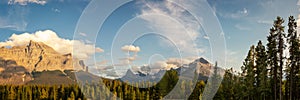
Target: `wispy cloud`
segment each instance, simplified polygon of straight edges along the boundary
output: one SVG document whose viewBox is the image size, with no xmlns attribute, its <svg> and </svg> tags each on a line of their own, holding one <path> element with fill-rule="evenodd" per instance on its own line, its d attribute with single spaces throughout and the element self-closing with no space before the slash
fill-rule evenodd
<svg viewBox="0 0 300 100">
<path fill-rule="evenodd" d="M 210 38 L 206 35 L 202 38 L 209 40 Z"/>
<path fill-rule="evenodd" d="M 0 30 L 1 28 L 3 29 L 7 29 L 19 31 L 25 31 L 28 23 L 26 18 L 29 12 L 29 9 L 27 7 L 19 6 L 14 6 L 16 7 L 8 8 L 7 15 L 1 16 L 0 17 Z"/>
<path fill-rule="evenodd" d="M 95 52 L 101 53 L 105 51 L 104 50 L 100 48 L 95 48 Z"/>
<path fill-rule="evenodd" d="M 236 11 L 231 13 L 229 12 L 218 12 L 219 15 L 225 17 L 226 18 L 230 18 L 235 19 L 245 17 L 249 15 L 249 12 L 247 8 L 242 8 L 244 9 L 238 10 Z"/>
<path fill-rule="evenodd" d="M 80 32 L 79 35 L 86 37 L 88 35 L 86 33 Z"/>
<path fill-rule="evenodd" d="M 46 0 L 9 0 L 8 3 L 8 4 L 12 5 L 13 4 L 17 4 L 25 6 L 26 5 L 30 3 L 38 4 L 43 5 L 47 3 Z"/>
<path fill-rule="evenodd" d="M 123 57 L 118 59 L 119 61 L 119 63 L 118 64 L 114 64 L 114 66 L 125 66 L 132 65 L 132 62 L 137 60 L 138 55 L 136 54 L 141 51 L 140 47 L 139 46 L 129 45 L 123 45 L 125 46 L 121 47 L 121 50 L 125 53 L 126 57 Z M 133 53 L 132 55 L 130 54 Z"/>
<path fill-rule="evenodd" d="M 173 41 L 176 41 L 175 45 L 181 49 L 180 51 L 182 51 L 186 53 L 195 54 L 196 51 L 195 47 L 198 45 L 193 42 L 201 35 L 199 31 L 201 26 L 198 23 L 194 18 L 193 16 L 189 14 L 189 12 L 180 7 L 175 5 L 170 2 L 164 1 L 160 1 L 159 3 L 155 2 L 156 3 L 149 1 L 142 1 L 143 5 L 141 13 L 143 16 L 139 17 L 144 20 L 150 24 L 148 26 L 154 30 L 160 33 Z M 171 45 L 169 41 L 163 41 L 161 42 L 166 44 L 164 45 Z M 181 2 L 184 3 L 188 1 L 186 1 Z"/>
</svg>

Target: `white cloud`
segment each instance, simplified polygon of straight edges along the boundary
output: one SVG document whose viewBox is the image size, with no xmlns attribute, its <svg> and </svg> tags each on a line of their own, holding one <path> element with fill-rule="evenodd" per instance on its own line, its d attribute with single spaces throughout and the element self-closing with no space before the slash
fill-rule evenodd
<svg viewBox="0 0 300 100">
<path fill-rule="evenodd" d="M 80 32 L 79 35 L 86 37 L 88 35 L 86 33 Z"/>
<path fill-rule="evenodd" d="M 209 40 L 210 38 L 206 35 L 202 38 Z"/>
<path fill-rule="evenodd" d="M 171 2 L 163 1 L 159 3 L 152 3 L 151 1 L 147 1 L 147 3 L 145 2 L 141 2 L 146 4 L 145 5 L 142 9 L 141 14 L 141 15 L 145 15 L 140 17 L 139 17 L 147 22 L 150 29 L 151 28 L 157 31 L 166 37 L 172 40 L 172 41 L 176 41 L 175 45 L 181 49 L 180 51 L 182 51 L 186 53 L 195 54 L 196 51 L 195 46 L 198 46 L 194 42 L 200 34 L 200 32 L 199 34 L 200 26 L 196 20 L 195 21 L 194 17 L 188 14 L 188 11 L 184 10 L 184 9 L 172 4 Z M 169 41 L 161 41 L 167 45 L 172 45 L 168 43 L 170 42 Z M 167 17 L 163 17 L 160 15 L 163 15 Z M 174 22 L 175 19 L 178 22 Z"/>
<path fill-rule="evenodd" d="M 174 64 L 171 64 L 164 61 L 157 61 L 153 63 L 152 63 L 149 65 L 144 65 L 138 68 L 135 68 L 136 71 L 140 71 L 152 74 L 155 73 L 159 72 L 161 70 L 169 70 L 173 68 L 174 69 L 178 68 L 178 65 Z"/>
<path fill-rule="evenodd" d="M 140 52 L 140 48 L 137 46 L 130 45 L 126 45 L 122 47 L 121 50 L 125 52 Z"/>
<path fill-rule="evenodd" d="M 169 64 L 179 65 L 179 66 L 183 64 L 188 64 L 194 61 L 196 59 L 192 59 L 182 58 L 183 59 L 177 58 L 170 58 L 166 60 L 166 63 Z"/>
<path fill-rule="evenodd" d="M 29 33 L 17 34 L 13 34 L 8 40 L 4 42 L 0 42 L 0 47 L 5 46 L 16 46 L 27 45 L 31 39 L 32 40 L 38 42 L 42 42 L 47 45 L 51 47 L 58 52 L 62 54 L 73 53 L 73 56 L 78 58 L 81 59 L 85 59 L 96 52 L 104 52 L 104 50 L 98 47 L 95 47 L 95 45 L 89 45 L 84 43 L 77 40 L 71 40 L 65 39 L 58 37 L 56 33 L 51 30 L 47 30 L 43 31 L 38 31 L 34 33 Z M 73 52 L 73 45 L 76 50 Z"/>
<path fill-rule="evenodd" d="M 99 53 L 105 52 L 104 51 L 104 50 L 100 48 L 96 48 L 95 51 Z"/>
<path fill-rule="evenodd" d="M 8 4 L 12 5 L 13 4 L 26 5 L 29 3 L 33 3 L 43 5 L 47 3 L 46 0 L 9 0 L 8 3 Z"/>
<path fill-rule="evenodd" d="M 138 55 L 136 54 L 142 50 L 137 46 L 131 45 L 123 45 L 125 46 L 121 47 L 121 50 L 125 52 L 126 57 L 122 57 L 118 58 L 119 62 L 112 65 L 115 66 L 121 66 L 123 67 L 118 67 L 118 69 L 121 69 L 125 66 L 129 66 L 129 65 L 133 66 L 132 63 L 137 60 Z M 127 52 L 133 52 L 132 56 L 130 53 L 129 53 Z"/>
<path fill-rule="evenodd" d="M 150 68 L 152 73 L 158 72 L 158 71 L 162 69 L 165 70 L 170 70 L 171 68 L 175 69 L 178 68 L 178 65 L 165 62 L 166 61 L 157 61 L 157 62 L 150 64 Z"/>
<path fill-rule="evenodd" d="M 167 70 L 174 69 L 178 68 L 178 66 L 173 64 L 166 64 L 168 65 L 164 68 Z"/>
<path fill-rule="evenodd" d="M 230 13 L 226 12 L 222 13 L 219 12 L 219 16 L 220 15 L 227 18 L 231 18 L 235 19 L 244 17 L 249 15 L 249 13 L 248 9 L 244 8 L 240 10 L 235 11 L 237 12 Z"/>
<path fill-rule="evenodd" d="M 168 58 L 167 60 L 163 61 L 157 61 L 153 63 L 152 63 L 149 65 L 143 65 L 149 67 L 151 69 L 151 73 L 153 73 L 157 72 L 162 69 L 165 70 L 170 70 L 171 68 L 175 69 L 179 67 L 182 67 L 183 64 L 189 64 L 191 63 L 199 57 L 190 57 L 188 58 Z"/>
</svg>

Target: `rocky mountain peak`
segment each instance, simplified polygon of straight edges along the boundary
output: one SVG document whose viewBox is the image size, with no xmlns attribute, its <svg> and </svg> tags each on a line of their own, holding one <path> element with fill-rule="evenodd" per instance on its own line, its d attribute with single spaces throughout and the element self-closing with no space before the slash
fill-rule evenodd
<svg viewBox="0 0 300 100">
<path fill-rule="evenodd" d="M 210 64 L 208 63 L 210 62 L 205 59 L 201 57 L 201 58 L 195 60 L 194 62 L 199 62 L 203 64 Z"/>
<path fill-rule="evenodd" d="M 50 53 L 51 54 L 52 53 L 53 54 L 57 53 L 54 49 L 47 45 L 41 42 L 37 42 L 30 40 L 30 41 L 26 47 L 28 47 L 24 50 L 27 50 L 29 52 L 34 50 L 38 51 L 42 51 L 46 53 Z"/>
<path fill-rule="evenodd" d="M 58 70 L 65 70 L 74 69 L 73 67 L 73 63 L 79 67 L 75 69 L 80 69 L 84 68 L 80 65 L 84 65 L 82 61 L 79 65 L 79 60 L 75 59 L 73 59 L 71 54 L 61 54 L 57 52 L 51 47 L 41 42 L 30 41 L 27 46 L 16 46 L 9 48 L 0 48 L 0 57 L 6 60 L 11 60 L 15 61 L 18 66 L 23 66 L 25 67 L 27 71 L 31 72 L 31 71 Z"/>
<path fill-rule="evenodd" d="M 40 47 L 46 44 L 36 42 L 31 40 L 30 41 L 27 47 L 30 48 L 42 48 Z"/>
</svg>

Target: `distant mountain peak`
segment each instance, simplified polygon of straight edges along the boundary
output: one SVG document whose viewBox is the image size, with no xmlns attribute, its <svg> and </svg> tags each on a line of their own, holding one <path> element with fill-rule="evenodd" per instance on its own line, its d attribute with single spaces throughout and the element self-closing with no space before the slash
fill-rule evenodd
<svg viewBox="0 0 300 100">
<path fill-rule="evenodd" d="M 210 64 L 208 63 L 210 62 L 205 59 L 201 57 L 201 58 L 195 60 L 194 62 L 199 62 L 205 64 Z"/>
<path fill-rule="evenodd" d="M 126 73 L 126 75 L 135 75 L 131 69 L 128 69 Z"/>
</svg>

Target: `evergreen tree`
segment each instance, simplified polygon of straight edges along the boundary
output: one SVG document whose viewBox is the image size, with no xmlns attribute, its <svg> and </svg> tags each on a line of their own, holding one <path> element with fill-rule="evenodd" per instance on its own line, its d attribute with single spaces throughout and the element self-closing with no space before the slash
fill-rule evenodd
<svg viewBox="0 0 300 100">
<path fill-rule="evenodd" d="M 277 46 L 275 29 L 276 28 L 272 27 L 269 32 L 270 34 L 267 38 L 268 41 L 267 46 L 268 65 L 269 69 L 270 67 L 271 72 L 270 72 L 272 91 L 272 99 L 274 99 L 278 97 L 278 82 L 279 84 L 278 79 L 278 64 L 277 59 L 278 61 L 277 51 L 278 51 L 276 46 Z"/>
<path fill-rule="evenodd" d="M 252 91 L 254 91 L 254 85 L 255 79 L 254 75 L 255 77 L 254 68 L 255 67 L 254 64 L 255 51 L 254 46 L 253 44 L 250 48 L 250 49 L 246 58 L 245 57 L 244 66 L 244 72 L 245 76 L 244 74 L 245 77 L 244 77 L 246 81 L 243 81 L 246 83 L 243 83 L 247 86 L 246 88 L 247 92 L 246 90 L 247 97 L 248 99 L 252 97 L 253 97 L 253 93 L 249 92 Z"/>
<path fill-rule="evenodd" d="M 253 44 L 250 48 L 250 49 L 246 58 L 244 61 L 243 65 L 242 70 L 244 74 L 244 80 L 247 80 L 243 82 L 246 82 L 244 83 L 246 87 L 245 88 L 246 99 L 250 99 L 253 100 L 255 96 L 254 95 L 255 91 L 254 93 L 255 85 L 254 87 L 255 79 L 255 74 L 254 70 L 255 66 L 254 64 L 255 60 L 254 62 L 255 54 L 255 48 Z"/>
<path fill-rule="evenodd" d="M 274 26 L 275 28 L 277 33 L 278 43 L 278 52 L 279 60 L 278 58 L 279 64 L 279 99 L 282 100 L 282 94 L 283 96 L 282 87 L 283 82 L 282 81 L 283 74 L 284 58 L 285 60 L 284 53 L 285 47 L 286 47 L 284 39 L 286 37 L 284 31 L 284 26 L 282 25 L 284 22 L 283 18 L 279 17 L 276 18 L 278 19 L 274 22 Z"/>
<path fill-rule="evenodd" d="M 222 87 L 223 91 L 224 99 L 227 98 L 229 100 L 234 100 L 234 93 L 235 95 L 234 90 L 234 81 L 233 76 L 232 69 L 229 69 L 225 71 L 224 79 L 222 83 L 223 89 Z"/>
<path fill-rule="evenodd" d="M 266 52 L 265 47 L 262 43 L 263 42 L 259 41 L 255 49 L 256 53 L 256 61 L 255 59 L 256 67 L 256 75 L 257 93 L 259 98 L 258 99 L 266 100 L 266 96 L 270 95 L 269 92 L 270 92 L 269 87 L 268 74 L 267 65 L 266 60 L 267 62 L 267 56 Z"/>
<path fill-rule="evenodd" d="M 285 88 L 286 86 L 286 98 L 288 98 L 292 100 L 297 99 L 295 98 L 298 92 L 295 90 L 299 87 L 296 86 L 296 82 L 297 80 L 296 75 L 299 69 L 298 65 L 299 59 L 300 54 L 299 56 L 300 51 L 299 46 L 299 40 L 296 29 L 297 29 L 297 24 L 293 16 L 291 16 L 289 17 L 288 28 L 288 36 L 287 40 L 289 45 L 289 53 L 288 64 L 286 70 L 286 75 L 287 73 L 286 79 L 287 77 L 287 82 Z"/>
</svg>

